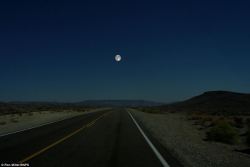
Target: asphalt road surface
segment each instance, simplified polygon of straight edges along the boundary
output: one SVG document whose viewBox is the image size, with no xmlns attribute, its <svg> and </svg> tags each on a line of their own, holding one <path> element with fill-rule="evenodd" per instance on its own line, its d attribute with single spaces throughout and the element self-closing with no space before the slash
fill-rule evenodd
<svg viewBox="0 0 250 167">
<path fill-rule="evenodd" d="M 181 166 L 176 159 L 169 154 L 155 139 L 150 136 L 140 123 L 128 112 L 124 109 L 111 109 L 113 110 L 102 111 L 88 114 L 69 119 L 56 123 L 29 130 L 19 133 L 6 136 L 0 138 L 0 166 L 6 166 L 14 163 L 17 164 L 28 165 L 34 167 L 76 167 L 80 166 L 85 167 L 165 167 L 169 166 L 173 167 L 177 167 Z"/>
</svg>

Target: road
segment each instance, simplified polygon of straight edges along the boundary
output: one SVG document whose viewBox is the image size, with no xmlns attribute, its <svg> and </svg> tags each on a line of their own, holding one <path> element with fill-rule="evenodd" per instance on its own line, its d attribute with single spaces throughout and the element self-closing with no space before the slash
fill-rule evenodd
<svg viewBox="0 0 250 167">
<path fill-rule="evenodd" d="M 19 133 L 6 136 L 0 138 L 0 162 L 1 166 L 13 163 L 20 164 L 28 164 L 33 167 L 69 167 L 67 166 L 76 167 L 80 166 L 89 167 L 161 167 L 165 166 L 177 167 L 181 166 L 160 144 L 145 131 L 142 125 L 138 124 L 141 128 L 141 132 L 136 125 L 137 119 L 133 120 L 133 116 L 124 109 L 112 109 L 110 110 L 97 112 L 84 115 L 69 119 L 56 123 L 29 130 Z M 149 143 L 150 141 L 154 148 Z M 162 160 L 166 162 L 165 165 Z"/>
</svg>

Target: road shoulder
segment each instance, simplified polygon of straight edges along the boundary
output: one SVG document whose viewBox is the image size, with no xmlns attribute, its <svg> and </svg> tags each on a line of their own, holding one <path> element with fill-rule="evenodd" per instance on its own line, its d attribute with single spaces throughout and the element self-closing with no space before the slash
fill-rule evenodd
<svg viewBox="0 0 250 167">
<path fill-rule="evenodd" d="M 228 149 L 227 145 L 220 144 L 216 143 L 212 143 L 204 141 L 197 131 L 197 130 L 192 127 L 182 115 L 174 114 L 171 113 L 167 114 L 150 114 L 134 110 L 132 111 L 135 116 L 156 139 L 169 150 L 173 156 L 186 166 L 201 167 L 199 166 L 208 167 L 232 167 L 236 166 L 241 167 L 245 167 L 249 166 L 250 162 L 250 157 Z"/>
</svg>

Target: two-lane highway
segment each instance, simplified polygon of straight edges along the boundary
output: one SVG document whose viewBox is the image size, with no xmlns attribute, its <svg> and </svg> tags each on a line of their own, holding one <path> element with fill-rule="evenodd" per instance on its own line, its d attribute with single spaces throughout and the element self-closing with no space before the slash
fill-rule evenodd
<svg viewBox="0 0 250 167">
<path fill-rule="evenodd" d="M 168 158 L 164 152 L 160 152 L 157 148 L 161 147 L 159 144 L 151 141 L 144 132 L 133 116 L 124 109 L 114 109 L 107 111 L 103 111 L 84 115 L 69 119 L 56 123 L 15 134 L 6 136 L 0 138 L 0 164 L 11 163 L 27 163 L 33 167 L 62 167 L 71 166 L 76 167 L 80 166 L 89 167 L 155 167 L 180 166 L 178 162 L 172 160 L 168 161 Z"/>
</svg>

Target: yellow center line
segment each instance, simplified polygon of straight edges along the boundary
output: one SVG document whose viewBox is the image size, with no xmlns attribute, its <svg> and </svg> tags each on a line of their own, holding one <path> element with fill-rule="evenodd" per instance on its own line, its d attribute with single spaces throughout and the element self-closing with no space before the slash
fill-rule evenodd
<svg viewBox="0 0 250 167">
<path fill-rule="evenodd" d="M 86 125 L 85 125 L 71 133 L 60 139 L 53 143 L 38 151 L 32 154 L 26 158 L 18 162 L 21 164 L 26 162 L 43 153 L 53 147 L 63 142 L 76 134 L 85 129 L 92 126 L 99 120 L 104 117 L 111 112 L 107 112 L 109 113 L 106 113 L 100 116 L 96 119 L 92 121 Z"/>
</svg>

